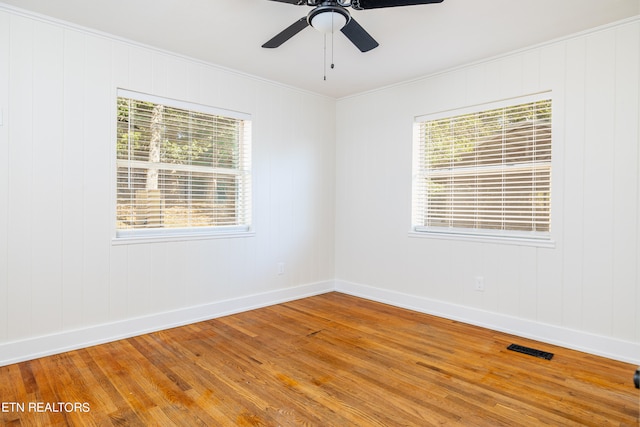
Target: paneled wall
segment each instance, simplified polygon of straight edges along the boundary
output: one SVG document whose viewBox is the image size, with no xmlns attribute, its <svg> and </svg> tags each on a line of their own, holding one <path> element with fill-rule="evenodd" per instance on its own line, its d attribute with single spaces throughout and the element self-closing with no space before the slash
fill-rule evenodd
<svg viewBox="0 0 640 427">
<path fill-rule="evenodd" d="M 612 356 L 621 356 L 609 344 L 625 349 L 626 359 L 640 360 L 639 214 L 640 20 L 634 19 L 545 45 L 535 47 L 400 85 L 337 101 L 337 172 L 336 273 L 338 287 L 393 303 L 406 300 L 406 306 L 438 307 L 442 314 L 562 344 L 580 336 L 572 345 Z M 412 122 L 414 116 L 499 100 L 551 89 L 554 108 L 552 210 L 552 233 L 555 249 L 482 242 L 410 237 Z M 484 276 L 486 291 L 480 292 L 474 290 L 474 276 Z"/>
<path fill-rule="evenodd" d="M 87 31 L 0 9 L 0 245 L 0 350 L 0 362 L 55 348 L 80 344 L 78 340 L 131 334 L 141 325 L 148 329 L 167 326 L 161 322 L 189 320 L 189 307 L 206 307 L 197 312 L 200 317 L 208 316 L 207 305 L 250 296 L 255 304 L 267 303 L 282 296 L 294 296 L 332 285 L 333 269 L 335 100 L 330 99 Z M 115 135 L 116 91 L 118 87 L 249 113 L 253 121 L 254 236 L 249 237 L 142 244 L 114 245 L 115 211 Z M 88 334 L 69 337 L 70 332 L 85 330 Z M 284 274 L 277 274 L 280 261 L 285 265 Z M 151 318 L 133 325 L 127 320 Z"/>
</svg>

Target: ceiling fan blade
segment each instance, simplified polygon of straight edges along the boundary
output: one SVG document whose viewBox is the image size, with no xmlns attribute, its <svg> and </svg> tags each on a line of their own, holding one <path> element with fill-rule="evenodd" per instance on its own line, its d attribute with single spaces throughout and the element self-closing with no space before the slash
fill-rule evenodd
<svg viewBox="0 0 640 427">
<path fill-rule="evenodd" d="M 419 5 L 436 3 L 440 3 L 444 0 L 353 0 L 352 3 L 354 9 L 358 9 L 362 10 L 366 9 L 383 8 L 403 6 Z"/>
<path fill-rule="evenodd" d="M 377 41 L 370 35 L 366 31 L 363 27 L 358 24 L 352 16 L 349 22 L 340 31 L 362 52 L 366 52 L 375 48 L 379 45 Z"/>
<path fill-rule="evenodd" d="M 261 46 L 264 48 L 277 48 L 285 42 L 294 36 L 309 25 L 306 17 L 303 17 L 291 25 Z"/>
</svg>

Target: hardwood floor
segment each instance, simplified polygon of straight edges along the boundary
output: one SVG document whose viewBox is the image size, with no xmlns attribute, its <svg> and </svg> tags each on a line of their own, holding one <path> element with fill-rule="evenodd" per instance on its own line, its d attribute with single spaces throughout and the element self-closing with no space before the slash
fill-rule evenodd
<svg viewBox="0 0 640 427">
<path fill-rule="evenodd" d="M 633 385 L 635 366 L 336 293 L 330 293 L 301 300 L 0 368 L 0 425 L 14 426 L 111 426 L 198 426 L 418 426 L 441 425 L 487 426 L 542 425 L 567 426 L 639 425 L 640 393 Z M 555 353 L 550 361 L 506 350 L 511 342 Z"/>
</svg>

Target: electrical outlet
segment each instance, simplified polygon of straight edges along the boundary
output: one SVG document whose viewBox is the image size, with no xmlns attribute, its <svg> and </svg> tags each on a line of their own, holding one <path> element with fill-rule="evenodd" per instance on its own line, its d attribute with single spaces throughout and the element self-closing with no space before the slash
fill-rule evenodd
<svg viewBox="0 0 640 427">
<path fill-rule="evenodd" d="M 485 289 L 484 282 L 484 278 L 481 276 L 476 276 L 475 279 L 475 290 L 478 291 L 483 292 Z"/>
<path fill-rule="evenodd" d="M 280 275 L 284 275 L 285 271 L 285 263 L 283 262 L 279 262 L 277 265 L 277 274 Z"/>
</svg>

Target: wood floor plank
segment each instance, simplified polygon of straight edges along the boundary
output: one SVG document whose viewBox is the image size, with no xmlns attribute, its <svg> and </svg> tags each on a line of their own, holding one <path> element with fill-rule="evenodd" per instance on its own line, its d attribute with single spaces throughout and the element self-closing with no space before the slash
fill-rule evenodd
<svg viewBox="0 0 640 427">
<path fill-rule="evenodd" d="M 2 401 L 24 404 L 26 410 L 0 411 L 0 425 L 41 426 L 151 426 L 418 426 L 441 425 L 479 426 L 548 425 L 579 426 L 639 426 L 640 393 L 631 385 L 636 366 L 337 293 L 329 293 L 243 313 L 0 368 L 0 393 Z M 511 342 L 555 353 L 552 360 L 540 359 L 505 349 Z M 88 411 L 29 411 L 28 404 L 86 404 Z"/>
</svg>

